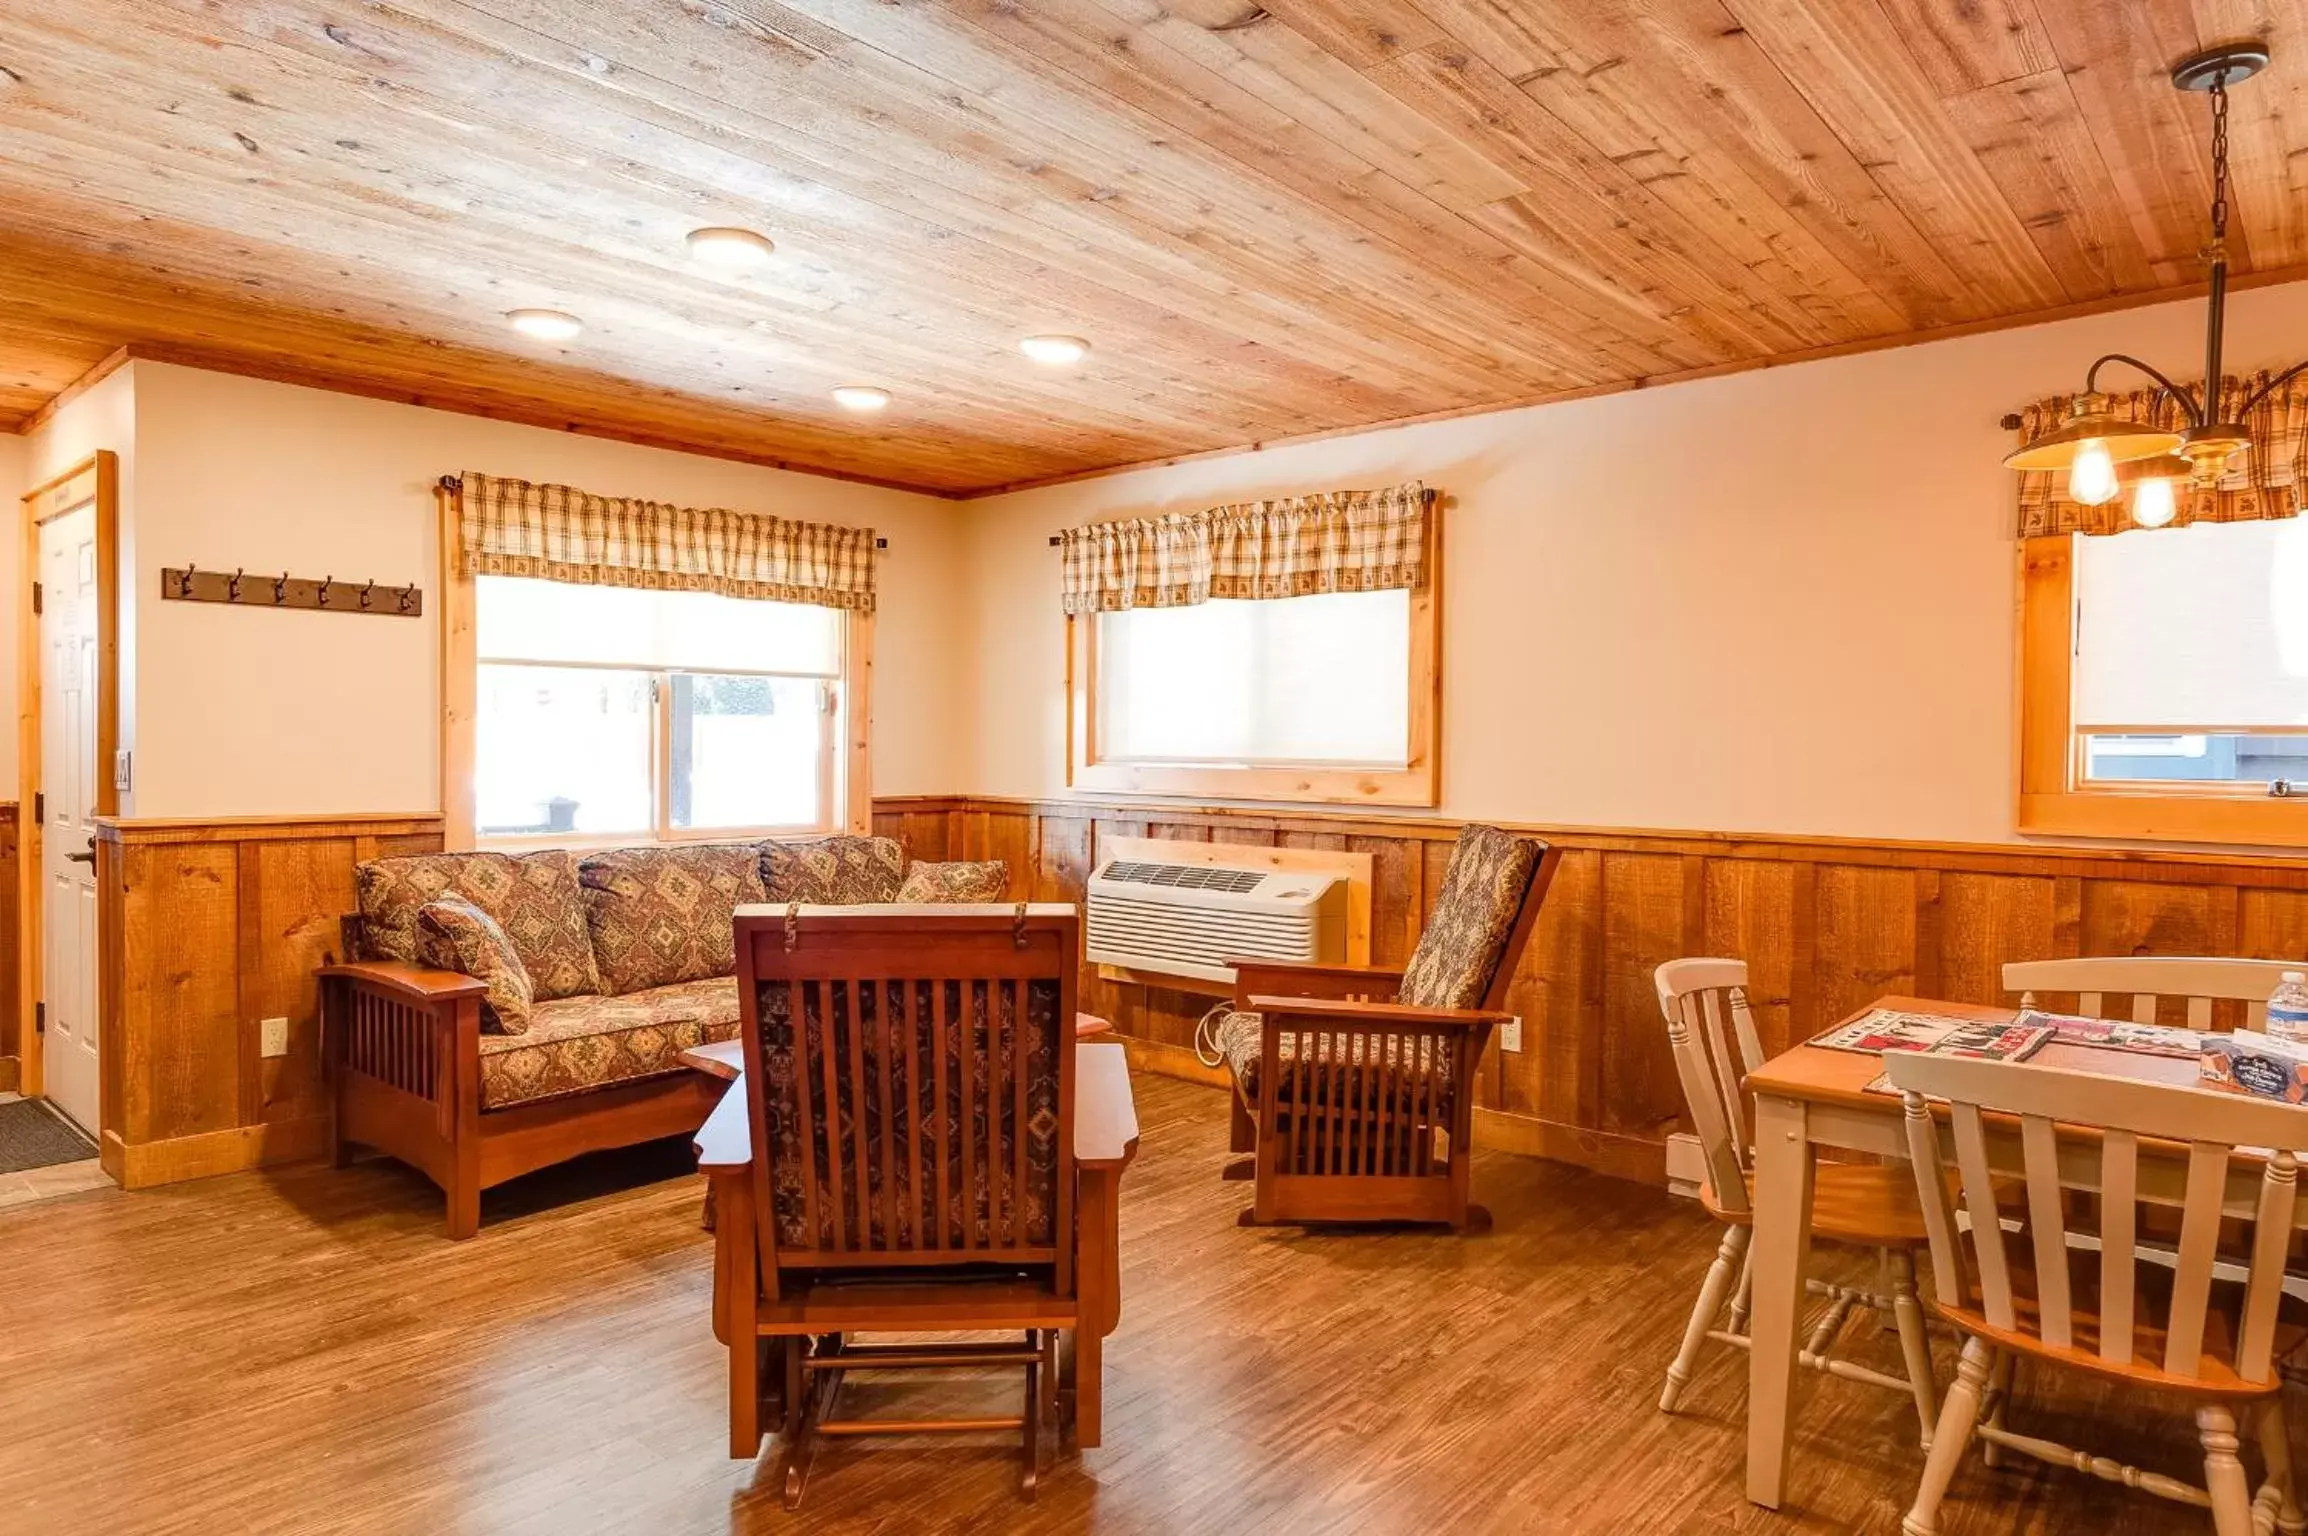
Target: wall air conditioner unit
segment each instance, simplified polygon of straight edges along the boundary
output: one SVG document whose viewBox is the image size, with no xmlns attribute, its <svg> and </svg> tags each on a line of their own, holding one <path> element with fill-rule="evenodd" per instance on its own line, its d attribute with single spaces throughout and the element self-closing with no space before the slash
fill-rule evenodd
<svg viewBox="0 0 2308 1536">
<path fill-rule="evenodd" d="M 1113 857 L 1100 865 L 1088 880 L 1085 949 L 1090 963 L 1138 972 L 1232 984 L 1231 959 L 1256 959 L 1337 964 L 1348 960 L 1349 882 L 1344 875 L 1299 869 L 1252 869 L 1201 863 L 1174 863 L 1146 857 Z"/>
</svg>

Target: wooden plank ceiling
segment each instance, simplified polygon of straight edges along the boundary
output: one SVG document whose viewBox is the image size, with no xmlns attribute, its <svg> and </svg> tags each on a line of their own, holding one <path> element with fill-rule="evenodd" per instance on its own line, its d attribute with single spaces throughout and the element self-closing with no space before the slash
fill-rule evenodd
<svg viewBox="0 0 2308 1536">
<path fill-rule="evenodd" d="M 2237 265 L 2265 273 L 2308 264 L 2308 0 L 799 0 L 71 0 L 0 0 L 0 425 L 17 423 L 119 346 L 499 415 L 958 492 L 1400 418 L 1530 401 L 2161 291 L 2196 281 L 2209 193 L 2203 102 L 2165 84 L 2168 63 L 2210 41 L 2265 37 L 2277 62 L 2235 98 Z M 779 244 L 765 271 L 726 276 L 686 260 L 683 233 L 708 223 L 757 227 Z M 526 342 L 501 317 L 518 305 L 570 309 L 588 324 L 571 344 Z M 1038 369 L 1015 342 L 1046 330 L 1084 335 L 1097 349 L 1079 370 Z M 887 387 L 891 409 L 859 419 L 828 400 L 844 382 Z"/>
</svg>

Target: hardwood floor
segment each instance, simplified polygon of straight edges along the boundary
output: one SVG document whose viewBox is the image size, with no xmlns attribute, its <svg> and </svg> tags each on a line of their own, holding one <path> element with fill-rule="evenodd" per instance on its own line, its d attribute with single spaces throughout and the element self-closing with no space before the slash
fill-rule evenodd
<svg viewBox="0 0 2308 1536">
<path fill-rule="evenodd" d="M 1488 1237 L 1238 1230 L 1247 1185 L 1220 1183 L 1225 1102 L 1212 1090 L 1141 1076 L 1142 1158 L 1126 1184 L 1124 1320 L 1108 1351 L 1107 1446 L 1057 1467 L 1033 1506 L 1016 1500 L 1012 1449 L 892 1440 L 826 1450 L 801 1517 L 786 1516 L 754 1469 L 723 1458 L 722 1357 L 707 1327 L 710 1252 L 679 1143 L 594 1159 L 490 1192 L 482 1236 L 459 1245 L 440 1237 L 438 1192 L 395 1164 L 241 1175 L 127 1195 L 112 1190 L 0 1211 L 0 1268 L 11 1302 L 0 1340 L 0 1531 L 11 1533 L 653 1533 L 906 1530 L 1031 1532 L 1502 1531 L 1545 1533 L 1894 1532 L 1921 1465 L 1903 1396 L 1807 1379 L 1787 1514 L 1752 1510 L 1740 1495 L 1743 1358 L 1712 1351 L 1673 1418 L 1655 1411 L 1660 1378 L 1713 1245 L 1713 1227 L 1691 1202 L 1560 1166 L 1484 1152 L 1474 1178 L 1498 1225 Z M 1972 1462 L 1957 1476 L 1946 1533 L 2205 1531 L 2203 1516 L 2079 1477 Z M 2163 1418 L 2136 1413 L 2091 1437 L 2096 1448 L 2174 1471 Z M 2061 1434 L 2089 1400 L 2023 1383 L 2023 1425 Z M 945 1408 L 994 1382 L 867 1389 Z M 1854 1357 L 1897 1363 L 1889 1335 L 1854 1342 Z"/>
</svg>

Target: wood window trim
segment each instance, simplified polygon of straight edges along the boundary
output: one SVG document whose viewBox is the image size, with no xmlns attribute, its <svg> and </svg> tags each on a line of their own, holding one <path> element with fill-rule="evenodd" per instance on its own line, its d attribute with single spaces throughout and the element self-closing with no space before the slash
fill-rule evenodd
<svg viewBox="0 0 2308 1536">
<path fill-rule="evenodd" d="M 1094 694 L 1097 664 L 1095 615 L 1066 616 L 1067 788 L 1086 795 L 1136 795 L 1264 802 L 1433 808 L 1441 803 L 1441 627 L 1443 565 L 1440 515 L 1427 517 L 1426 584 L 1410 592 L 1408 676 L 1408 754 L 1401 769 L 1298 767 L 1283 765 L 1174 765 L 1103 762 L 1096 759 Z"/>
<path fill-rule="evenodd" d="M 99 818 L 119 815 L 116 775 L 119 718 L 118 457 L 112 450 L 99 451 L 22 496 L 24 536 L 18 608 L 19 766 L 19 903 L 17 938 L 19 962 L 18 1091 L 29 1098 L 41 1095 L 44 1085 L 44 1039 L 35 1024 L 44 989 L 44 826 L 31 811 L 43 793 L 41 647 L 32 591 L 41 574 L 40 533 L 43 523 L 92 503 L 95 533 L 97 665 L 94 809 Z M 105 935 L 99 931 L 96 999 L 100 1049 L 109 1057 L 116 1036 L 102 959 Z M 108 1132 L 119 1124 L 119 1074 L 108 1059 L 100 1067 L 100 1130 Z"/>
<path fill-rule="evenodd" d="M 482 846 L 477 831 L 477 672 L 476 581 L 458 562 L 460 506 L 456 490 L 436 486 L 441 626 L 441 799 L 445 849 L 468 850 Z M 861 834 L 871 832 L 870 732 L 875 620 L 872 614 L 847 609 L 843 615 L 843 672 L 836 686 L 837 709 L 827 729 L 836 733 L 837 750 L 820 758 L 826 778 L 846 741 L 846 760 L 835 828 Z M 751 837 L 823 835 L 818 829 L 714 829 L 590 837 L 490 839 L 487 847 L 507 851 L 554 847 L 604 847 L 740 840 Z M 821 783 L 821 803 L 832 803 L 836 786 Z M 661 757 L 669 748 L 661 730 L 655 750 Z M 662 782 L 663 763 L 654 769 Z"/>
<path fill-rule="evenodd" d="M 2176 791 L 2164 786 L 2137 788 L 2087 784 L 2073 718 L 2073 661 L 2075 641 L 2074 534 L 2023 539 L 2019 554 L 2018 654 L 2019 774 L 2017 828 L 2023 834 L 2274 847 L 2308 847 L 2308 798 Z"/>
</svg>

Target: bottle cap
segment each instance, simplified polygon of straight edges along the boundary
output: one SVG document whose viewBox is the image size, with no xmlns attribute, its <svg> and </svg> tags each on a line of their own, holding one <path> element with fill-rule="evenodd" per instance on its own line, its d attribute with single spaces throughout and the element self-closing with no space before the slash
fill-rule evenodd
<svg viewBox="0 0 2308 1536">
<path fill-rule="evenodd" d="M 2299 983 L 2308 984 L 2308 972 L 2296 970 L 2286 970 L 2281 973 L 2280 978 L 2283 983 Z"/>
</svg>

